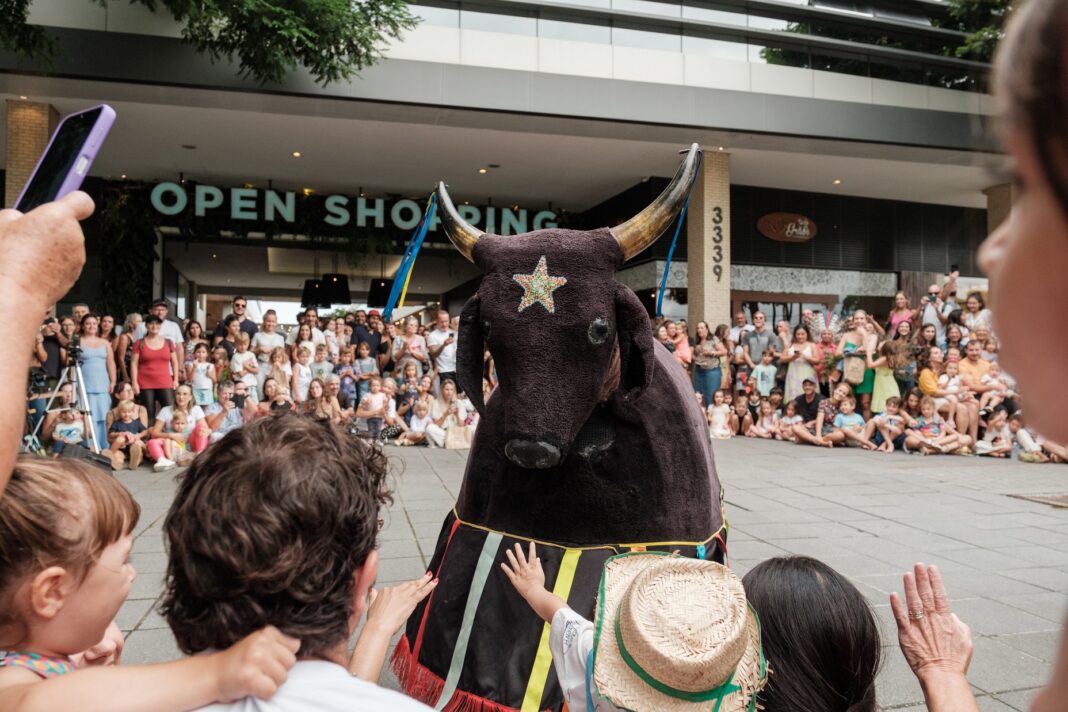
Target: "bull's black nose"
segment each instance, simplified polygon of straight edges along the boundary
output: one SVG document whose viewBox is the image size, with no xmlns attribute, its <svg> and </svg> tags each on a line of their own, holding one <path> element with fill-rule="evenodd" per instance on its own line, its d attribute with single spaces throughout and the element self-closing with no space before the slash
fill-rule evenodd
<svg viewBox="0 0 1068 712">
<path fill-rule="evenodd" d="M 519 439 L 512 439 L 507 442 L 504 449 L 506 457 L 515 464 L 528 469 L 544 469 L 552 467 L 559 463 L 561 455 L 559 448 L 553 445 L 544 442 Z"/>
</svg>

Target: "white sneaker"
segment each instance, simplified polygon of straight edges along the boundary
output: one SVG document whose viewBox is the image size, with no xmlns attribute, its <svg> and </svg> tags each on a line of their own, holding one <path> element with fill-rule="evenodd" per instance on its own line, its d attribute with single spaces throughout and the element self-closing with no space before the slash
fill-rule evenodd
<svg viewBox="0 0 1068 712">
<path fill-rule="evenodd" d="M 153 471 L 157 472 L 164 471 L 176 467 L 176 463 L 168 458 L 162 458 L 157 460 L 153 467 Z"/>
</svg>

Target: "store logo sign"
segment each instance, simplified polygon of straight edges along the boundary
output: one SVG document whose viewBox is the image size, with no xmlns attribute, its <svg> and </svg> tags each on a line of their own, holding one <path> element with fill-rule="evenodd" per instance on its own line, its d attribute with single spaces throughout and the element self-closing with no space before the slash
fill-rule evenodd
<svg viewBox="0 0 1068 712">
<path fill-rule="evenodd" d="M 190 186 L 172 182 L 162 182 L 153 187 L 150 197 L 151 205 L 158 214 L 171 217 L 190 212 L 196 217 L 217 216 L 237 221 L 297 222 L 298 208 L 311 210 L 311 218 L 335 228 L 349 226 L 383 228 L 388 224 L 402 230 L 412 230 L 423 217 L 423 206 L 413 200 L 403 199 L 389 202 L 382 198 L 370 198 L 342 195 L 314 196 L 299 202 L 296 193 L 288 191 L 262 190 L 242 187 L 225 189 L 201 184 Z M 461 205 L 457 210 L 465 220 L 491 234 L 510 235 L 557 227 L 557 214 L 550 210 L 535 211 L 487 206 Z M 439 220 L 436 214 L 429 227 L 432 231 L 438 228 Z"/>
<path fill-rule="evenodd" d="M 773 213 L 762 216 L 757 222 L 757 228 L 761 234 L 772 240 L 795 243 L 805 242 L 815 237 L 818 231 L 815 223 L 803 215 L 790 213 Z"/>
</svg>

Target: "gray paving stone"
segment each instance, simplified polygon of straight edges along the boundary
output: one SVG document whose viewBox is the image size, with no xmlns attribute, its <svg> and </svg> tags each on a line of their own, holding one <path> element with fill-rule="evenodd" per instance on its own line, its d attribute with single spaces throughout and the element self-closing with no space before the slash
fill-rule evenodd
<svg viewBox="0 0 1068 712">
<path fill-rule="evenodd" d="M 123 662 L 127 664 L 142 664 L 160 662 L 177 659 L 182 656 L 169 629 L 165 628 L 146 630 L 135 630 L 127 636 L 123 656 Z"/>
<path fill-rule="evenodd" d="M 996 694 L 996 698 L 1008 705 L 1013 709 L 1022 712 L 1026 712 L 1030 709 L 1031 703 L 1038 689 L 1030 689 Z"/>
<path fill-rule="evenodd" d="M 115 620 L 119 628 L 125 633 L 133 630 L 139 624 L 155 603 L 155 599 L 128 599 L 126 603 L 122 606 Z"/>
<path fill-rule="evenodd" d="M 984 692 L 995 693 L 1037 687 L 1044 683 L 1048 675 L 1049 666 L 1039 658 L 1018 650 L 993 638 L 978 637 L 974 641 L 975 650 L 969 673 L 969 681 Z"/>
</svg>

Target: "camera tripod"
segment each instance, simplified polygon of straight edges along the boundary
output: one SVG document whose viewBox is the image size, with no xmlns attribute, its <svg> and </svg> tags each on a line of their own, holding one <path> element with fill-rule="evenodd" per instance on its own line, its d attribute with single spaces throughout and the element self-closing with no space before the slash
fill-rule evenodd
<svg viewBox="0 0 1068 712">
<path fill-rule="evenodd" d="M 31 432 L 23 438 L 22 451 L 27 452 L 40 452 L 42 448 L 39 433 L 48 413 L 60 393 L 63 386 L 68 383 L 72 384 L 73 391 L 72 404 L 67 408 L 61 410 L 71 409 L 81 413 L 86 427 L 86 438 L 89 443 L 90 450 L 95 454 L 100 454 L 100 449 L 96 441 L 95 423 L 91 405 L 85 387 L 80 361 L 73 357 L 68 359 L 68 365 L 64 367 L 55 388 L 49 397 L 44 412 Z"/>
</svg>

